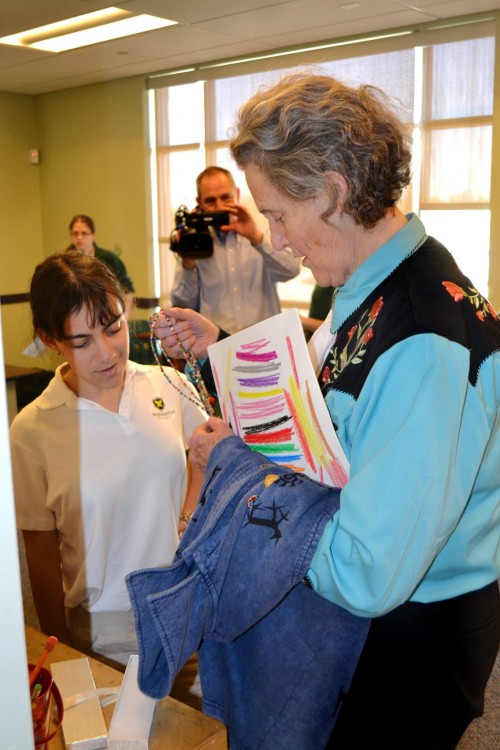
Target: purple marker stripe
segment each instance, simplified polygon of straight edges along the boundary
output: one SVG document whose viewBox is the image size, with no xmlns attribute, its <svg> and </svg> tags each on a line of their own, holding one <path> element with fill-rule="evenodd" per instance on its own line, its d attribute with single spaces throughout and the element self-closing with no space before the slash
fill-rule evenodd
<svg viewBox="0 0 500 750">
<path fill-rule="evenodd" d="M 280 373 L 275 374 L 261 377 L 251 378 L 239 378 L 238 383 L 242 386 L 255 387 L 259 387 L 276 385 L 279 383 Z"/>
</svg>

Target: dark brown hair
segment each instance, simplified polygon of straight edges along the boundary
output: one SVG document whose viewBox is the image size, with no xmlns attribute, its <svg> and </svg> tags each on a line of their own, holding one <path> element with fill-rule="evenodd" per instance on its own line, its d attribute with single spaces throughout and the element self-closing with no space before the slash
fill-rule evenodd
<svg viewBox="0 0 500 750">
<path fill-rule="evenodd" d="M 74 216 L 69 225 L 70 233 L 73 229 L 75 223 L 79 222 L 83 223 L 87 226 L 91 233 L 95 234 L 95 225 L 93 220 L 91 217 L 81 214 L 83 215 L 78 215 Z"/>
<path fill-rule="evenodd" d="M 71 250 L 51 255 L 36 267 L 30 285 L 30 301 L 34 331 L 37 336 L 42 332 L 51 340 L 65 340 L 65 324 L 68 316 L 78 312 L 85 306 L 89 312 L 89 324 L 93 329 L 97 322 L 104 327 L 116 320 L 116 312 L 112 305 L 111 298 L 117 299 L 125 310 L 123 293 L 115 276 L 103 262 L 92 256 L 88 256 L 78 251 Z"/>
</svg>

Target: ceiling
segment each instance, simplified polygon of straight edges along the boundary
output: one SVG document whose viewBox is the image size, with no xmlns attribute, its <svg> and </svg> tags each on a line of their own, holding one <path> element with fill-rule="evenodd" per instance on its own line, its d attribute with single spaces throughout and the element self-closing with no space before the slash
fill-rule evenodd
<svg viewBox="0 0 500 750">
<path fill-rule="evenodd" d="M 500 0 L 359 0 L 355 3 L 347 0 L 196 0 L 132 0 L 101 2 L 97 0 L 0 0 L 0 37 L 113 5 L 136 13 L 147 13 L 177 21 L 178 25 L 58 54 L 0 45 L 0 91 L 29 94 L 35 94 L 238 56 L 329 39 L 436 21 L 442 19 L 500 9 Z"/>
</svg>

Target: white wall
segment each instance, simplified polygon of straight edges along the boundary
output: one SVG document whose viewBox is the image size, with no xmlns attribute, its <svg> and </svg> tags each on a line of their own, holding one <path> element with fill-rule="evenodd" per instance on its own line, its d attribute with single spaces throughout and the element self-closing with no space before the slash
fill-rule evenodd
<svg viewBox="0 0 500 750">
<path fill-rule="evenodd" d="M 0 595 L 1 599 L 0 614 L 0 641 L 1 647 L 0 670 L 0 712 L 1 744 L 2 750 L 33 750 L 34 746 L 29 689 L 19 561 L 15 520 L 9 444 L 6 390 L 4 385 L 0 390 Z M 0 334 L 0 368 L 4 368 L 3 340 Z"/>
</svg>

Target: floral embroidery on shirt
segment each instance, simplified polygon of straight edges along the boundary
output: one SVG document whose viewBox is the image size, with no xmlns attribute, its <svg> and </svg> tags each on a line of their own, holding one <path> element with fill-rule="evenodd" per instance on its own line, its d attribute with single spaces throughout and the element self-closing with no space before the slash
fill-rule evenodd
<svg viewBox="0 0 500 750">
<path fill-rule="evenodd" d="M 473 287 L 469 287 L 470 294 L 465 291 L 465 290 L 454 283 L 449 281 L 443 281 L 442 284 L 455 302 L 461 302 L 464 298 L 469 300 L 471 304 L 473 304 L 476 309 L 476 316 L 480 321 L 484 321 L 485 318 L 489 313 L 496 321 L 498 318 L 497 314 L 489 302 Z"/>
<path fill-rule="evenodd" d="M 363 313 L 358 323 L 352 326 L 347 333 L 348 340 L 342 351 L 338 352 L 338 347 L 334 347 L 331 351 L 331 355 L 321 374 L 321 384 L 333 383 L 347 365 L 361 363 L 366 352 L 366 348 L 368 344 L 374 336 L 374 324 L 383 306 L 383 297 L 379 297 L 370 310 Z"/>
</svg>

